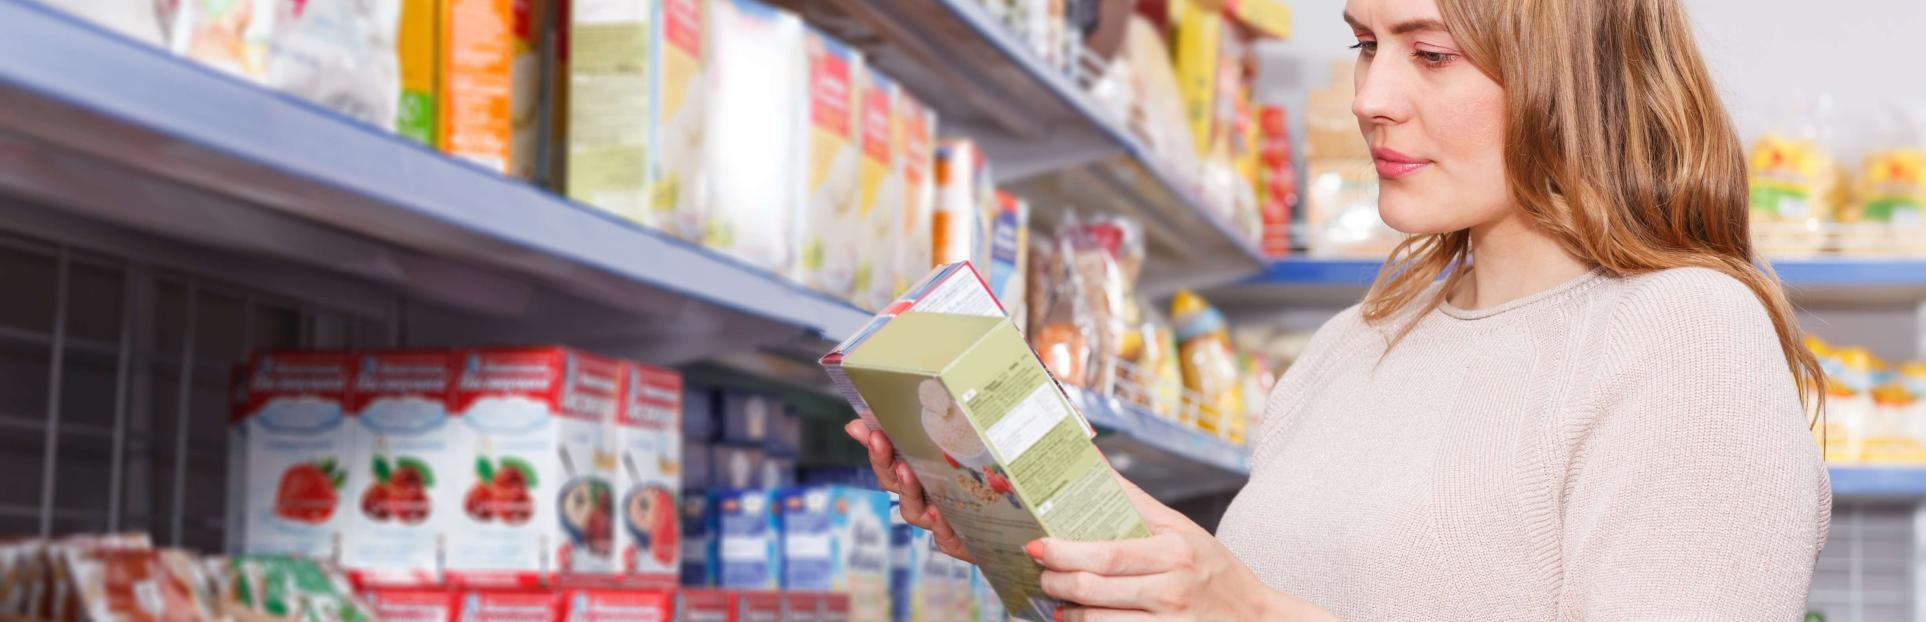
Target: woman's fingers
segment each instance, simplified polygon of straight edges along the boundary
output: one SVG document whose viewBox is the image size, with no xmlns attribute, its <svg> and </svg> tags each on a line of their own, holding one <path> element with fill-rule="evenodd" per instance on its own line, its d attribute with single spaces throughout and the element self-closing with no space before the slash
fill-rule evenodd
<svg viewBox="0 0 1926 622">
<path fill-rule="evenodd" d="M 891 489 L 898 493 L 901 514 L 907 522 L 920 528 L 934 531 L 934 521 L 927 516 L 935 512 L 929 505 L 920 482 L 908 464 L 899 462 L 894 464 L 890 470 L 892 479 L 900 483 L 899 487 Z"/>
<path fill-rule="evenodd" d="M 1180 591 L 1163 575 L 1123 576 L 1109 576 L 1086 572 L 1059 572 L 1046 570 L 1040 576 L 1040 585 L 1045 594 L 1058 599 L 1089 607 L 1155 611 L 1164 612 L 1181 610 L 1183 603 L 1176 602 Z"/>
<path fill-rule="evenodd" d="M 954 558 L 974 564 L 975 560 L 947 520 L 942 514 L 932 508 L 928 515 L 932 518 L 933 525 L 930 529 L 940 550 Z"/>
<path fill-rule="evenodd" d="M 1046 569 L 1059 572 L 1086 572 L 1109 576 L 1132 576 L 1167 572 L 1192 563 L 1194 549 L 1179 534 L 1167 533 L 1144 538 L 1109 541 L 1092 541 L 1086 542 L 1047 538 L 1034 541 L 1026 546 L 1026 551 Z"/>
<path fill-rule="evenodd" d="M 845 431 L 860 444 L 864 446 L 870 466 L 877 476 L 881 488 L 903 495 L 902 484 L 896 477 L 893 467 L 896 463 L 893 446 L 883 434 L 871 430 L 860 420 L 854 420 L 845 426 Z"/>
</svg>

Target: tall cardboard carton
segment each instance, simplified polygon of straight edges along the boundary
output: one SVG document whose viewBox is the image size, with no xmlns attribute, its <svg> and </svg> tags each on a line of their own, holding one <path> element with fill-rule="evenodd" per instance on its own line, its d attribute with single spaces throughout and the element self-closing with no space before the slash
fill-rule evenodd
<svg viewBox="0 0 1926 622">
<path fill-rule="evenodd" d="M 356 458 L 357 430 L 344 405 L 354 360 L 345 352 L 274 352 L 255 355 L 250 367 L 248 404 L 238 425 L 246 443 L 245 530 L 242 552 L 249 554 L 291 554 L 332 561 L 339 556 L 339 535 L 348 522 L 352 504 L 345 491 L 348 467 Z"/>
<path fill-rule="evenodd" d="M 679 523 L 682 457 L 680 427 L 682 383 L 679 373 L 632 363 L 624 370 L 627 375 L 625 405 L 616 421 L 614 442 L 620 465 L 616 475 L 618 502 L 617 550 L 623 573 L 653 583 L 675 585 L 680 572 L 681 543 Z"/>
<path fill-rule="evenodd" d="M 650 45 L 652 18 L 657 3 L 646 0 L 574 0 L 570 16 L 569 37 L 568 126 L 564 191 L 571 198 L 642 224 L 652 224 L 649 218 L 649 193 L 650 69 L 654 51 Z"/>
<path fill-rule="evenodd" d="M 716 0 L 711 3 L 709 26 L 711 96 L 708 100 L 710 120 L 703 157 L 707 159 L 701 197 L 707 202 L 702 243 L 758 267 L 777 272 L 789 271 L 795 242 L 793 223 L 803 199 L 804 169 L 796 157 L 801 145 L 807 112 L 803 93 L 806 77 L 802 22 L 797 16 L 754 0 Z"/>
<path fill-rule="evenodd" d="M 850 594 L 853 605 L 851 619 L 858 622 L 891 622 L 890 582 L 891 538 L 888 492 L 839 486 L 812 486 L 784 490 L 780 493 L 783 555 L 783 589 Z"/>
<path fill-rule="evenodd" d="M 655 65 L 652 77 L 649 112 L 655 118 L 651 128 L 650 188 L 652 213 L 648 223 L 685 240 L 700 241 L 705 229 L 708 209 L 705 195 L 707 158 L 703 157 L 710 125 L 708 100 L 711 87 L 708 72 L 711 55 L 708 40 L 709 0 L 658 0 L 650 47 Z"/>
<path fill-rule="evenodd" d="M 936 206 L 934 168 L 937 117 L 932 110 L 906 90 L 900 90 L 897 99 L 897 116 L 901 127 L 897 135 L 896 166 L 905 191 L 902 207 L 900 235 L 893 242 L 897 255 L 890 294 L 892 298 L 902 293 L 933 267 L 933 223 Z"/>
<path fill-rule="evenodd" d="M 362 584 L 428 585 L 440 582 L 440 563 L 447 532 L 461 514 L 462 492 L 454 475 L 472 467 L 468 435 L 449 415 L 447 399 L 453 376 L 453 358 L 446 350 L 366 352 L 357 355 L 355 375 L 348 396 L 348 407 L 358 425 L 358 456 L 350 465 L 347 494 L 356 501 L 343 537 L 342 563 Z"/>
<path fill-rule="evenodd" d="M 539 166 L 539 139 L 542 123 L 542 78 L 540 74 L 544 27 L 555 0 L 443 0 L 440 23 L 443 29 L 440 80 L 439 147 L 444 151 L 501 173 L 532 180 Z"/>
<path fill-rule="evenodd" d="M 880 309 L 894 297 L 897 262 L 896 247 L 907 195 L 902 182 L 898 136 L 900 130 L 896 106 L 897 84 L 871 66 L 859 74 L 861 157 L 858 218 L 856 229 L 860 247 L 855 281 L 857 305 L 869 309 Z"/>
<path fill-rule="evenodd" d="M 856 78 L 865 68 L 861 53 L 813 29 L 807 35 L 809 129 L 805 135 L 803 160 L 808 166 L 802 216 L 798 221 L 797 276 L 805 286 L 846 299 L 855 294 L 855 277 L 861 246 L 857 237 L 861 159 L 858 111 L 860 107 Z"/>
</svg>

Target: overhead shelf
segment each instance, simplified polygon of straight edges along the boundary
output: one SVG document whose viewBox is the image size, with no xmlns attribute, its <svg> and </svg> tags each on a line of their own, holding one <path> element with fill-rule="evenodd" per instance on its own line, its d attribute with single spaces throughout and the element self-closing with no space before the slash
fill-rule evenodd
<svg viewBox="0 0 1926 622">
<path fill-rule="evenodd" d="M 1245 449 L 1222 439 L 1155 415 L 1140 408 L 1073 387 L 1065 387 L 1084 415 L 1100 433 L 1097 442 L 1117 470 L 1151 495 L 1166 503 L 1175 503 L 1191 498 L 1236 491 L 1247 481 L 1250 469 L 1249 454 Z"/>
<path fill-rule="evenodd" d="M 1874 259 L 1828 258 L 1824 259 L 1781 259 L 1770 262 L 1796 303 L 1808 305 L 1901 305 L 1926 303 L 1926 259 Z M 1260 306 L 1279 307 L 1344 306 L 1357 302 L 1366 291 L 1383 263 L 1375 259 L 1293 259 L 1271 263 L 1260 275 L 1213 291 L 1213 301 L 1226 306 L 1252 308 Z"/>
<path fill-rule="evenodd" d="M 1148 255 L 1140 288 L 1153 295 L 1232 282 L 1262 270 L 1263 258 L 1256 246 L 1204 202 L 1196 183 L 1167 165 L 1130 131 L 1125 120 L 1102 108 L 1071 73 L 1043 59 L 1018 33 L 989 13 L 980 0 L 777 0 L 837 36 L 862 48 L 871 60 L 940 112 L 940 134 L 973 138 L 983 148 L 1001 185 L 1033 200 L 1033 227 L 1044 232 L 1069 209 L 1084 214 L 1121 214 L 1139 219 L 1145 227 Z"/>
<path fill-rule="evenodd" d="M 1904 499 L 1909 500 L 1926 499 L 1926 468 L 1898 466 L 1835 466 L 1829 468 L 1833 495 L 1838 498 L 1883 499 Z"/>
<path fill-rule="evenodd" d="M 564 341 L 654 362 L 676 363 L 759 347 L 818 352 L 863 324 L 869 315 L 844 302 L 800 288 L 784 278 L 464 163 L 298 100 L 216 72 L 158 49 L 128 40 L 29 0 L 0 0 L 0 172 L 0 221 L 8 230 L 105 245 L 141 244 L 158 250 L 156 262 L 190 264 L 228 278 L 292 288 L 319 282 L 376 285 L 393 296 L 472 313 L 476 333 L 504 339 Z M 458 322 L 410 328 L 427 339 L 461 329 Z"/>
</svg>

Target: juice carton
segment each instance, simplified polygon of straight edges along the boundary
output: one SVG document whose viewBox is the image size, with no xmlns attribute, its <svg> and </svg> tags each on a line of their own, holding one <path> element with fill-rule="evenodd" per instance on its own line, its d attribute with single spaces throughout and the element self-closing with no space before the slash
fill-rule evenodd
<svg viewBox="0 0 1926 622">
<path fill-rule="evenodd" d="M 574 0 L 570 11 L 569 40 L 568 123 L 564 191 L 571 198 L 639 223 L 649 223 L 649 94 L 651 55 L 650 38 L 654 3 L 643 0 Z"/>
<path fill-rule="evenodd" d="M 905 190 L 900 225 L 900 233 L 893 242 L 897 255 L 890 298 L 899 295 L 933 267 L 933 224 L 935 205 L 935 180 L 933 175 L 936 120 L 936 113 L 906 90 L 899 90 L 896 105 L 899 122 L 895 167 Z"/>
<path fill-rule="evenodd" d="M 709 512 L 713 541 L 709 564 L 710 576 L 709 584 L 728 589 L 753 590 L 774 590 L 779 588 L 781 575 L 781 533 L 773 494 L 765 490 L 727 490 L 713 492 Z"/>
<path fill-rule="evenodd" d="M 349 522 L 351 503 L 343 499 L 349 468 L 357 456 L 358 430 L 344 406 L 353 365 L 353 356 L 342 352 L 273 352 L 254 356 L 248 383 L 248 406 L 239 424 L 246 442 L 245 530 L 243 552 L 250 554 L 290 554 L 321 560 L 338 559 L 340 532 Z"/>
<path fill-rule="evenodd" d="M 400 66 L 400 97 L 395 124 L 397 133 L 425 145 L 433 146 L 437 144 L 438 128 L 437 119 L 439 81 L 436 76 L 440 68 L 441 0 L 403 0 L 397 39 L 397 55 Z"/>
<path fill-rule="evenodd" d="M 960 536 L 1012 613 L 1030 619 L 1051 619 L 1059 604 L 1038 590 L 1038 567 L 1021 549 L 1029 541 L 1046 536 L 1080 540 L 1109 540 L 1149 536 L 1146 528 L 1091 440 L 1091 429 L 967 265 L 944 266 L 822 360 L 855 409 L 885 433 L 925 485 L 926 491 Z"/>
<path fill-rule="evenodd" d="M 711 498 L 706 492 L 698 490 L 687 490 L 681 499 L 680 510 L 682 533 L 681 584 L 685 586 L 711 586 L 713 574 L 709 565 L 714 544 L 712 531 Z"/>
<path fill-rule="evenodd" d="M 850 594 L 853 605 L 852 619 L 861 622 L 890 622 L 890 499 L 886 492 L 837 486 L 791 488 L 780 493 L 783 559 L 783 589 L 824 591 Z"/>
<path fill-rule="evenodd" d="M 878 309 L 890 302 L 895 292 L 896 244 L 906 196 L 897 153 L 899 129 L 896 112 L 897 85 L 875 67 L 866 67 L 858 74 L 857 87 L 860 106 L 861 165 L 859 169 L 859 186 L 856 231 L 859 253 L 855 279 L 855 302 L 863 308 Z"/>
<path fill-rule="evenodd" d="M 705 0 L 659 0 L 650 39 L 654 64 L 648 113 L 654 115 L 651 130 L 650 189 L 652 214 L 647 223 L 685 240 L 700 241 L 706 224 L 707 208 L 703 192 L 706 188 L 704 147 L 708 144 L 710 83 L 708 71 L 711 54 L 707 44 L 710 1 Z"/>
<path fill-rule="evenodd" d="M 461 514 L 462 493 L 455 475 L 472 467 L 472 450 L 458 423 L 450 420 L 446 399 L 452 383 L 452 356 L 446 351 L 425 350 L 359 353 L 356 372 L 348 394 L 348 409 L 358 426 L 359 452 L 351 465 L 346 492 L 358 500 L 343 536 L 341 562 L 361 584 L 425 585 L 440 582 L 439 564 L 447 532 Z"/>
<path fill-rule="evenodd" d="M 459 618 L 461 601 L 459 593 L 439 588 L 371 588 L 360 593 L 379 619 L 389 622 L 456 622 Z"/>
<path fill-rule="evenodd" d="M 743 622 L 782 622 L 785 614 L 785 599 L 782 593 L 770 591 L 740 591 L 735 593 L 736 620 Z"/>
<path fill-rule="evenodd" d="M 681 376 L 676 372 L 635 364 L 627 365 L 627 388 L 624 409 L 615 421 L 616 452 L 621 466 L 616 478 L 622 527 L 616 530 L 616 545 L 623 572 L 673 584 L 680 573 L 679 513 L 681 450 L 680 421 Z"/>
<path fill-rule="evenodd" d="M 1029 240 L 1029 206 L 1026 201 L 1000 191 L 995 193 L 994 211 L 988 215 L 989 232 L 986 269 L 983 275 L 990 290 L 1004 308 L 1007 316 L 1019 327 L 1027 327 L 1027 283 Z"/>
<path fill-rule="evenodd" d="M 470 590 L 462 593 L 460 621 L 465 622 L 548 622 L 558 619 L 563 609 L 557 593 L 546 589 L 504 589 L 500 590 Z"/>
<path fill-rule="evenodd" d="M 682 588 L 675 593 L 676 621 L 681 622 L 738 622 L 733 593 L 721 590 L 697 588 Z"/>
<path fill-rule="evenodd" d="M 806 35 L 808 125 L 802 154 L 808 168 L 804 192 L 803 213 L 797 224 L 802 237 L 797 246 L 797 277 L 805 286 L 847 299 L 855 294 L 855 278 L 861 241 L 857 239 L 861 158 L 857 113 L 860 107 L 855 79 L 865 69 L 861 53 L 812 28 Z"/>
<path fill-rule="evenodd" d="M 675 607 L 673 593 L 667 591 L 628 589 L 595 588 L 568 590 L 563 597 L 563 621 L 572 622 L 671 622 Z"/>
<path fill-rule="evenodd" d="M 708 202 L 703 244 L 767 270 L 785 272 L 790 269 L 796 230 L 791 226 L 803 197 L 803 167 L 799 160 L 806 107 L 802 105 L 805 76 L 802 21 L 794 15 L 753 0 L 713 0 L 709 20 L 712 96 L 708 100 L 710 124 L 703 156 L 707 159 L 704 196 Z"/>
<path fill-rule="evenodd" d="M 457 583 L 527 585 L 551 580 L 558 574 L 600 574 L 617 572 L 613 538 L 615 458 L 606 434 L 619 406 L 621 386 L 620 363 L 556 347 L 463 350 L 457 353 L 460 366 L 452 399 L 455 414 L 471 436 L 471 469 L 441 475 L 463 492 L 463 513 L 449 538 L 446 563 L 447 574 Z"/>
<path fill-rule="evenodd" d="M 443 29 L 440 80 L 439 146 L 445 152 L 502 173 L 533 180 L 537 167 L 541 119 L 542 79 L 539 73 L 546 20 L 553 0 L 443 0 L 440 22 Z"/>
</svg>

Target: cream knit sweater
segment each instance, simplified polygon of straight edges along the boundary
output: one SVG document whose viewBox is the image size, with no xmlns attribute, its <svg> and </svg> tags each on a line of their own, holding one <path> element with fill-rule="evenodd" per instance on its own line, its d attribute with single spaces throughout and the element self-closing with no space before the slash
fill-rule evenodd
<svg viewBox="0 0 1926 622">
<path fill-rule="evenodd" d="M 1741 283 L 1707 269 L 1679 269 L 1630 278 L 1590 274 L 1545 292 L 1487 310 L 1440 309 L 1425 315 L 1405 340 L 1386 355 L 1385 332 L 1362 321 L 1356 307 L 1325 324 L 1273 393 L 1256 442 L 1252 478 L 1227 511 L 1217 535 L 1268 585 L 1313 602 L 1348 620 L 1794 620 L 1803 613 L 1812 570 L 1826 533 L 1831 503 L 1828 479 L 1767 314 Z"/>
</svg>

